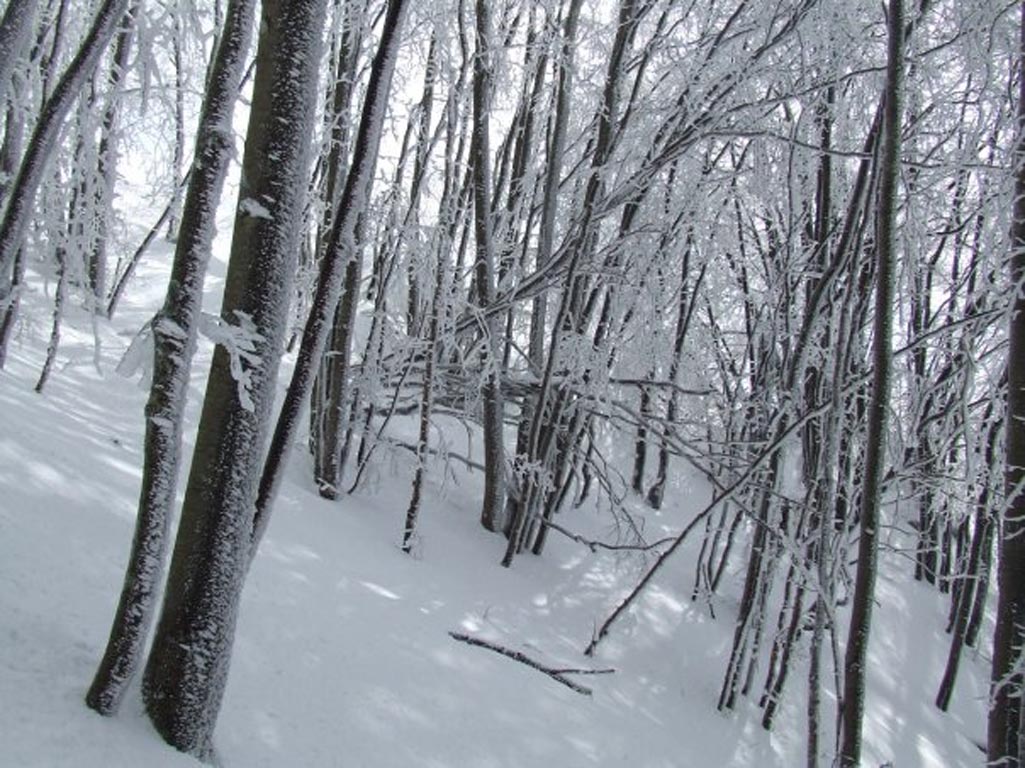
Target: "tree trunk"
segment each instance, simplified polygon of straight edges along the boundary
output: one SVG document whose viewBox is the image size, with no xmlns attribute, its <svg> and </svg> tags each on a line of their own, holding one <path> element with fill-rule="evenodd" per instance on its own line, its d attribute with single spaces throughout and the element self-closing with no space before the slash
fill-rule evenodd
<svg viewBox="0 0 1025 768">
<path fill-rule="evenodd" d="M 39 0 L 10 0 L 0 22 L 0 110 L 7 110 L 7 91 L 10 86 L 13 73 L 34 25 L 36 8 Z"/>
<path fill-rule="evenodd" d="M 55 296 L 50 338 L 43 367 L 34 389 L 38 393 L 42 393 L 51 373 L 56 357 L 60 341 L 60 333 L 66 299 L 68 278 L 67 255 L 65 248 L 61 245 L 56 249 L 57 269 L 57 283 Z"/>
<path fill-rule="evenodd" d="M 92 214 L 95 218 L 95 235 L 92 241 L 88 261 L 89 286 L 93 294 L 93 311 L 98 314 L 102 313 L 107 290 L 107 236 L 114 198 L 117 165 L 118 119 L 122 96 L 119 92 L 126 73 L 134 33 L 135 19 L 139 6 L 137 1 L 132 2 L 122 20 L 118 33 L 107 84 L 106 105 L 100 127 L 100 135 L 97 153 L 96 178 L 92 201 L 83 200 L 83 205 L 94 205 Z"/>
<path fill-rule="evenodd" d="M 597 125 L 578 233 L 572 246 L 538 397 L 532 413 L 528 446 L 527 465 L 530 471 L 517 512 L 509 527 L 509 540 L 502 564 L 508 568 L 523 544 L 529 520 L 536 517 L 546 494 L 540 481 L 546 475 L 552 478 L 557 494 L 561 478 L 550 461 L 558 452 L 557 440 L 563 435 L 570 396 L 567 392 L 552 398 L 553 378 L 561 362 L 560 338 L 579 331 L 580 300 L 584 292 L 583 281 L 578 280 L 578 270 L 593 252 L 597 234 L 596 205 L 605 186 L 602 173 L 613 147 L 613 136 L 618 115 L 619 86 L 623 73 L 620 64 L 628 54 L 631 39 L 639 18 L 638 4 L 632 0 L 622 0 L 618 13 L 619 23 L 607 69 L 597 120 Z M 576 33 L 578 6 L 573 2 L 568 13 L 566 39 L 571 42 L 570 29 Z M 546 188 L 544 205 L 546 210 L 557 203 Z M 567 435 L 566 446 L 574 442 Z M 567 69 L 566 86 L 571 82 Z"/>
<path fill-rule="evenodd" d="M 997 567 L 998 598 L 991 679 L 990 707 L 988 729 L 988 759 L 991 764 L 1011 768 L 1017 768 L 1025 762 L 1021 749 L 1023 707 L 1022 700 L 1025 681 L 1021 663 L 1025 636 L 1025 467 L 1025 296 L 1021 291 L 1025 278 L 1025 3 L 1021 3 L 1021 35 L 1019 55 L 1019 82 L 1016 143 L 1014 155 L 1016 176 L 1014 194 L 1010 265 L 1013 294 L 1007 357 L 1008 385 L 1005 424 L 1005 501 Z"/>
<path fill-rule="evenodd" d="M 144 677 L 143 692 L 146 709 L 157 731 L 175 748 L 205 759 L 212 757 L 212 736 L 227 677 L 240 595 L 250 559 L 256 497 L 287 324 L 288 305 L 299 246 L 308 181 L 309 146 L 315 115 L 317 76 L 326 0 L 263 0 L 255 83 L 221 317 L 221 337 L 211 368 L 164 603 Z"/>
<path fill-rule="evenodd" d="M 114 714 L 137 668 L 149 630 L 167 550 L 167 536 L 178 484 L 184 411 L 202 304 L 204 279 L 216 230 L 215 217 L 234 147 L 231 122 L 252 34 L 256 0 L 232 0 L 218 47 L 197 132 L 195 161 L 192 169 L 168 289 L 163 306 L 149 325 L 154 347 L 153 379 L 146 407 L 143 470 L 135 532 L 122 591 L 103 658 L 86 697 L 87 705 L 101 714 Z M 149 232 L 154 238 L 160 223 Z"/>
<path fill-rule="evenodd" d="M 85 82 L 93 73 L 105 48 L 109 43 L 129 4 L 129 0 L 104 0 L 96 14 L 92 25 L 73 60 L 69 64 L 52 94 L 45 102 L 21 163 L 16 180 L 9 189 L 6 207 L 0 227 L 0 275 L 9 274 L 22 244 L 32 213 L 32 204 L 58 140 L 61 127 L 70 108 L 79 95 Z M 0 286 L 0 312 L 7 312 L 13 304 L 11 293 Z M 0 360 L 4 354 L 7 338 L 0 335 Z"/>
<path fill-rule="evenodd" d="M 489 0 L 476 0 L 476 54 L 473 67 L 473 128 L 471 146 L 476 254 L 474 281 L 477 287 L 477 302 L 486 316 L 481 329 L 483 336 L 483 419 L 485 466 L 485 484 L 480 523 L 489 531 L 501 531 L 505 492 L 504 413 L 499 367 L 500 359 L 500 318 L 486 309 L 494 302 L 496 285 L 496 257 L 493 239 L 493 220 L 490 202 L 491 181 L 490 176 L 489 121 L 492 64 L 489 49 L 491 31 Z"/>
<path fill-rule="evenodd" d="M 990 531 L 992 524 L 991 496 L 989 472 L 987 468 L 979 494 L 975 513 L 976 517 L 969 558 L 963 577 L 963 583 L 958 592 L 958 598 L 955 602 L 950 652 L 935 702 L 939 710 L 946 711 L 951 699 L 966 638 L 972 610 L 975 603 L 976 591 L 989 582 L 980 576 L 984 560 L 983 547 L 989 547 L 992 542 Z M 993 458 L 997 426 L 993 423 L 988 431 L 986 454 L 989 461 Z"/>
<path fill-rule="evenodd" d="M 884 467 L 893 352 L 892 345 L 894 286 L 896 257 L 895 226 L 898 194 L 904 23 L 903 0 L 891 0 L 888 9 L 888 52 L 883 140 L 880 163 L 876 236 L 876 293 L 873 335 L 873 362 L 874 368 L 865 454 L 865 468 L 860 510 L 861 533 L 859 539 L 857 571 L 844 669 L 844 705 L 840 763 L 843 768 L 857 768 L 860 763 L 868 648 L 877 565 L 882 481 Z"/>
<path fill-rule="evenodd" d="M 166 240 L 172 243 L 176 242 L 181 215 L 181 191 L 183 186 L 180 182 L 183 171 L 185 147 L 185 87 L 182 55 L 183 33 L 181 15 L 184 10 L 180 1 L 176 3 L 176 12 L 173 23 L 172 52 L 174 68 L 174 105 L 175 143 L 172 163 L 175 185 L 166 221 L 167 225 Z M 211 71 L 210 78 L 215 75 Z"/>
<path fill-rule="evenodd" d="M 295 367 L 274 432 L 261 477 L 253 535 L 254 552 L 267 522 L 280 478 L 300 417 L 302 405 L 309 394 L 314 368 L 321 359 L 337 304 L 347 263 L 358 256 L 355 249 L 357 227 L 360 216 L 364 213 L 373 178 L 389 91 L 409 0 L 389 0 L 381 39 L 373 63 L 354 150 L 353 158 L 329 237 L 329 244 L 322 262 L 310 315 L 305 326 Z"/>
<path fill-rule="evenodd" d="M 310 412 L 310 442 L 314 463 L 314 479 L 322 497 L 333 499 L 340 490 L 345 460 L 345 441 L 350 409 L 349 396 L 350 357 L 362 267 L 362 222 L 358 221 L 354 235 L 353 252 L 347 260 L 341 298 L 327 342 L 327 352 L 322 356 L 311 393 Z M 329 252 L 331 225 L 337 213 L 339 199 L 345 187 L 352 124 L 351 105 L 356 77 L 356 68 L 362 43 L 365 10 L 357 4 L 345 6 L 342 12 L 342 28 L 338 44 L 326 124 L 330 123 L 330 139 L 326 154 L 327 171 L 323 183 L 325 209 L 317 241 L 317 259 L 322 261 Z"/>
</svg>

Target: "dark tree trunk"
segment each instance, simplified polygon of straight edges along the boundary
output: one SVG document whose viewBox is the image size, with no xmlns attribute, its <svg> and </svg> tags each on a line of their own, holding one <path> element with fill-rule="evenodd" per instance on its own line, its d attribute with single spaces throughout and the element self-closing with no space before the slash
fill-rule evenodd
<svg viewBox="0 0 1025 768">
<path fill-rule="evenodd" d="M 873 337 L 873 376 L 865 454 L 865 468 L 860 510 L 861 533 L 859 538 L 858 561 L 848 641 L 844 665 L 844 704 L 840 759 L 842 768 L 857 768 L 860 762 L 868 650 L 877 566 L 882 480 L 884 466 L 893 352 L 892 345 L 894 286 L 896 257 L 895 230 L 899 168 L 904 23 L 903 0 L 891 0 L 888 9 L 888 55 L 886 80 L 883 140 L 880 162 L 876 235 L 876 292 Z"/>
<path fill-rule="evenodd" d="M 51 373 L 56 357 L 60 341 L 60 333 L 66 299 L 68 278 L 67 255 L 65 248 L 61 246 L 56 249 L 57 271 L 57 283 L 55 296 L 50 338 L 43 367 L 34 389 L 38 393 L 42 393 Z"/>
<path fill-rule="evenodd" d="M 963 575 L 963 582 L 958 590 L 954 608 L 951 644 L 947 663 L 935 702 L 937 707 L 943 711 L 947 710 L 953 691 L 976 597 L 976 591 L 985 588 L 989 580 L 982 577 L 982 567 L 989 568 L 983 550 L 992 546 L 991 532 L 993 511 L 991 507 L 991 486 L 990 471 L 986 468 L 984 480 L 979 490 L 975 513 L 975 522 L 969 557 Z M 995 466 L 995 445 L 999 426 L 995 423 L 989 426 L 985 451 L 986 467 Z"/>
<path fill-rule="evenodd" d="M 1015 289 L 1009 331 L 1007 408 L 1005 418 L 1005 501 L 997 567 L 998 599 L 994 640 L 988 732 L 988 758 L 990 763 L 1005 768 L 1017 768 L 1025 762 L 1022 747 L 1023 686 L 1025 681 L 1021 663 L 1025 638 L 1025 454 L 1025 296 L 1020 288 L 1025 278 L 1025 3 L 1023 3 L 1019 57 L 1019 81 L 1016 146 L 1014 154 L 1016 178 L 1011 236 L 1010 283 Z"/>
<path fill-rule="evenodd" d="M 157 731 L 176 749 L 204 758 L 212 757 L 212 736 L 227 677 L 240 595 L 251 556 L 256 497 L 273 402 L 278 367 L 285 340 L 291 280 L 297 260 L 308 181 L 309 147 L 315 112 L 317 73 L 326 0 L 264 0 L 252 103 L 230 259 L 221 314 L 222 343 L 217 346 L 211 368 L 164 603 L 144 677 L 143 692 L 146 709 Z M 225 349 L 231 338 L 251 343 L 252 355 Z M 248 381 L 237 380 L 232 368 L 247 373 Z"/>
<path fill-rule="evenodd" d="M 572 247 L 538 398 L 531 415 L 527 460 L 537 478 L 528 479 L 514 518 L 510 521 L 508 546 L 502 561 L 503 566 L 509 567 L 522 546 L 545 497 L 536 468 L 543 467 L 554 479 L 556 494 L 561 488 L 561 467 L 567 466 L 563 456 L 553 467 L 551 459 L 559 454 L 560 442 L 567 450 L 576 442 L 573 436 L 566 433 L 567 422 L 574 420 L 568 412 L 572 396 L 564 391 L 553 397 L 553 379 L 561 362 L 560 342 L 563 337 L 574 332 L 582 333 L 580 318 L 586 279 L 578 275 L 579 268 L 593 253 L 597 235 L 596 206 L 604 186 L 602 171 L 612 151 L 619 99 L 619 87 L 623 74 L 620 64 L 628 54 L 631 40 L 639 18 L 638 4 L 632 0 L 622 0 L 618 13 L 619 23 L 606 73 L 596 132 L 578 234 Z M 571 3 L 567 19 L 567 40 L 571 40 L 569 33 L 571 19 L 574 32 L 577 24 L 577 3 Z M 545 206 L 556 204 L 545 191 Z"/>
<path fill-rule="evenodd" d="M 311 395 L 310 416 L 310 439 L 314 462 L 314 478 L 321 496 L 334 499 L 340 491 L 345 459 L 345 438 L 350 410 L 349 393 L 350 359 L 362 266 L 362 224 L 357 221 L 352 252 L 346 259 L 341 299 L 335 314 L 327 343 L 328 352 L 322 356 Z M 330 116 L 330 145 L 327 152 L 327 172 L 324 184 L 325 212 L 318 241 L 318 260 L 329 256 L 331 226 L 345 185 L 351 133 L 351 105 L 356 76 L 356 67 L 362 45 L 363 9 L 355 5 L 344 8 L 343 27 L 339 44 L 328 111 Z"/>
<path fill-rule="evenodd" d="M 490 173 L 489 124 L 492 59 L 489 52 L 491 28 L 488 0 L 476 0 L 476 54 L 473 67 L 473 126 L 470 157 L 473 170 L 473 189 L 476 254 L 474 278 L 477 289 L 477 302 L 487 317 L 481 330 L 483 335 L 483 419 L 485 466 L 485 484 L 480 523 L 489 531 L 502 530 L 505 492 L 504 411 L 499 366 L 501 358 L 499 333 L 501 325 L 499 316 L 487 313 L 488 307 L 494 302 L 496 285 L 496 256 L 493 238 L 493 218 L 490 203 L 491 180 Z"/>
<path fill-rule="evenodd" d="M 345 266 L 358 256 L 355 249 L 358 221 L 364 213 L 372 182 L 391 81 L 409 0 L 390 0 L 378 49 L 374 59 L 350 168 L 331 230 L 326 254 L 322 262 L 310 315 L 305 326 L 295 367 L 274 432 L 260 482 L 255 523 L 253 533 L 254 551 L 268 520 L 282 470 L 299 422 L 302 405 L 309 395 L 314 369 L 321 359 L 340 294 Z"/>
<path fill-rule="evenodd" d="M 178 483 L 184 410 L 201 311 L 204 279 L 215 233 L 215 216 L 234 147 L 230 126 L 252 33 L 256 0 L 232 0 L 218 47 L 197 132 L 196 154 L 164 305 L 149 325 L 154 345 L 153 379 L 146 407 L 143 470 L 135 532 L 122 591 L 103 658 L 86 697 L 87 705 L 101 714 L 114 714 L 140 661 L 159 590 L 159 580 L 166 557 L 168 532 Z M 160 227 L 159 223 L 149 232 L 152 240 Z"/>
<path fill-rule="evenodd" d="M 118 124 L 122 95 L 120 91 L 126 72 L 134 34 L 135 18 L 139 7 L 138 2 L 132 2 L 122 20 L 116 39 L 113 56 L 107 82 L 106 105 L 100 127 L 95 186 L 92 201 L 83 200 L 83 205 L 93 204 L 95 221 L 95 233 L 88 259 L 89 286 L 93 294 L 94 302 L 93 311 L 98 314 L 102 313 L 107 289 L 107 236 L 114 197 L 116 178 L 118 131 Z"/>
</svg>

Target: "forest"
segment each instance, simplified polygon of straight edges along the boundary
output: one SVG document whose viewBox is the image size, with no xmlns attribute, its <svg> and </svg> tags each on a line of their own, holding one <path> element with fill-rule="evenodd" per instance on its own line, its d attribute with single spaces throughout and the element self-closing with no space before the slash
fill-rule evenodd
<svg viewBox="0 0 1025 768">
<path fill-rule="evenodd" d="M 1025 766 L 1025 3 L 972 0 L 7 0 L 0 21 L 0 536 L 0 630 L 1 713 L 20 728 L 17 765 L 54 765 L 75 752 L 39 751 L 48 698 L 18 702 L 35 674 L 59 688 L 77 733 L 91 733 L 82 766 L 196 759 L 218 765 L 586 765 Z M 343 745 L 325 724 L 300 737 L 310 752 L 246 757 L 244 728 L 219 737 L 220 710 L 246 712 L 308 662 L 337 677 L 331 696 L 345 696 L 348 672 L 325 657 L 375 670 L 408 655 L 385 676 L 390 724 L 346 733 Z M 402 718 L 430 720 L 431 694 L 409 690 L 423 673 L 455 723 L 415 748 Z M 686 698 L 651 716 L 655 747 L 629 737 L 642 690 Z M 403 619 L 339 591 L 314 597 L 325 584 L 362 584 L 361 598 L 406 603 Z M 115 727 L 130 727 L 135 752 L 97 751 Z M 444 740 L 472 741 L 509 740 L 498 752 L 460 752 Z M 706 723 L 684 740 L 674 717 Z M 488 694 L 495 686 L 513 696 L 506 712 Z M 571 714 L 546 726 L 545 707 Z M 274 718 L 304 720 L 281 703 Z M 73 648 L 74 673 L 56 663 Z M 287 644 L 307 624 L 305 645 Z M 290 588 L 320 578 L 297 598 Z"/>
</svg>

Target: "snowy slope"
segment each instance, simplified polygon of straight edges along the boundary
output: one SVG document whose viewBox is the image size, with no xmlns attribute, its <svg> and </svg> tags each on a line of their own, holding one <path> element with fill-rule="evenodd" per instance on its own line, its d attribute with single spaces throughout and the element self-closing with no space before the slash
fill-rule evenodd
<svg viewBox="0 0 1025 768">
<path fill-rule="evenodd" d="M 598 623 L 634 583 L 647 563 L 639 554 L 594 553 L 553 533 L 544 557 L 521 556 L 510 571 L 498 566 L 505 541 L 482 530 L 477 521 L 481 477 L 456 464 L 433 466 L 414 558 L 398 548 L 411 477 L 408 455 L 381 456 L 365 489 L 334 504 L 315 495 L 303 450 L 297 450 L 244 596 L 232 670 L 217 732 L 219 757 L 224 766 L 632 766 L 794 766 L 804 764 L 804 663 L 798 659 L 774 733 L 763 732 L 755 704 L 742 699 L 736 712 L 723 715 L 714 710 L 733 628 L 739 579 L 733 575 L 711 618 L 705 605 L 689 602 L 694 548 L 685 548 L 591 660 L 580 654 Z M 100 370 L 93 366 L 94 335 L 82 310 L 72 312 L 54 375 L 44 396 L 31 392 L 45 350 L 47 306 L 42 279 L 35 277 L 7 368 L 0 378 L 0 766 L 182 766 L 194 763 L 165 746 L 148 726 L 136 691 L 116 718 L 104 720 L 81 703 L 105 642 L 128 551 L 140 471 L 144 389 L 114 373 L 118 358 L 162 297 L 167 254 L 145 261 L 114 323 L 100 322 Z M 947 651 L 944 599 L 894 576 L 909 562 L 888 552 L 879 586 L 866 729 L 866 766 L 981 766 L 982 755 L 972 741 L 982 741 L 988 659 L 966 657 L 950 715 L 942 715 L 931 705 Z M 583 697 L 527 666 L 448 637 L 452 630 L 483 636 L 552 666 L 616 668 L 614 674 L 576 678 L 595 692 Z M 708 498 L 709 488 L 680 469 L 662 515 L 647 514 L 651 539 L 678 531 Z M 607 520 L 591 506 L 565 514 L 562 524 L 588 535 L 610 537 Z M 189 408 L 194 426 L 210 350 L 202 345 Z M 214 311 L 223 263 L 214 263 L 209 308 Z M 455 451 L 466 452 L 465 431 L 450 429 Z"/>
</svg>

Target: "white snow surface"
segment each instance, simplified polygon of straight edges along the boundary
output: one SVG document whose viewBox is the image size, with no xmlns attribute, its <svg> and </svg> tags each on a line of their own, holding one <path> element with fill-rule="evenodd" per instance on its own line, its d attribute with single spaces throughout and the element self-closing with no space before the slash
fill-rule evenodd
<svg viewBox="0 0 1025 768">
<path fill-rule="evenodd" d="M 705 603 L 689 601 L 698 531 L 590 660 L 580 653 L 595 629 L 651 562 L 636 553 L 595 553 L 554 533 L 542 558 L 524 554 L 507 570 L 498 566 L 505 542 L 478 525 L 482 474 L 432 458 L 414 557 L 398 548 L 412 477 L 411 454 L 380 452 L 366 488 L 333 504 L 316 496 L 305 451 L 296 449 L 243 597 L 233 662 L 215 739 L 220 764 L 232 768 L 267 766 L 490 768 L 512 766 L 786 767 L 804 765 L 806 658 L 801 646 L 773 733 L 763 731 L 756 702 L 742 698 L 735 712 L 721 714 L 714 709 L 732 637 L 745 554 L 739 546 L 712 619 Z M 120 355 L 162 299 L 169 257 L 159 252 L 145 258 L 112 325 L 101 320 L 102 370 L 94 369 L 91 322 L 79 308 L 70 310 L 54 375 L 42 397 L 31 390 L 45 354 L 49 301 L 42 277 L 33 275 L 7 368 L 0 377 L 0 766 L 137 767 L 199 765 L 163 744 L 144 716 L 137 682 L 117 717 L 103 719 L 82 703 L 107 637 L 129 550 L 140 475 L 145 391 L 114 372 Z M 988 657 L 967 651 L 949 715 L 932 706 L 947 652 L 946 599 L 908 579 L 909 559 L 884 550 L 871 648 L 864 766 L 981 766 Z M 652 539 L 678 532 L 710 496 L 706 484 L 677 465 L 662 514 L 634 505 Z M 586 698 L 523 664 L 449 638 L 449 630 L 477 635 L 558 667 L 615 667 L 615 674 L 575 678 L 595 692 Z M 211 350 L 201 342 L 189 393 L 186 469 Z M 611 542 L 607 516 L 589 505 L 562 515 L 562 525 Z M 215 312 L 225 264 L 214 259 L 206 308 Z M 440 420 L 441 431 L 459 454 L 468 450 L 463 427 Z M 415 415 L 392 431 L 410 440 L 416 433 Z M 825 691 L 825 721 L 832 719 L 833 692 Z M 822 671 L 831 680 L 833 663 L 827 651 Z"/>
</svg>

